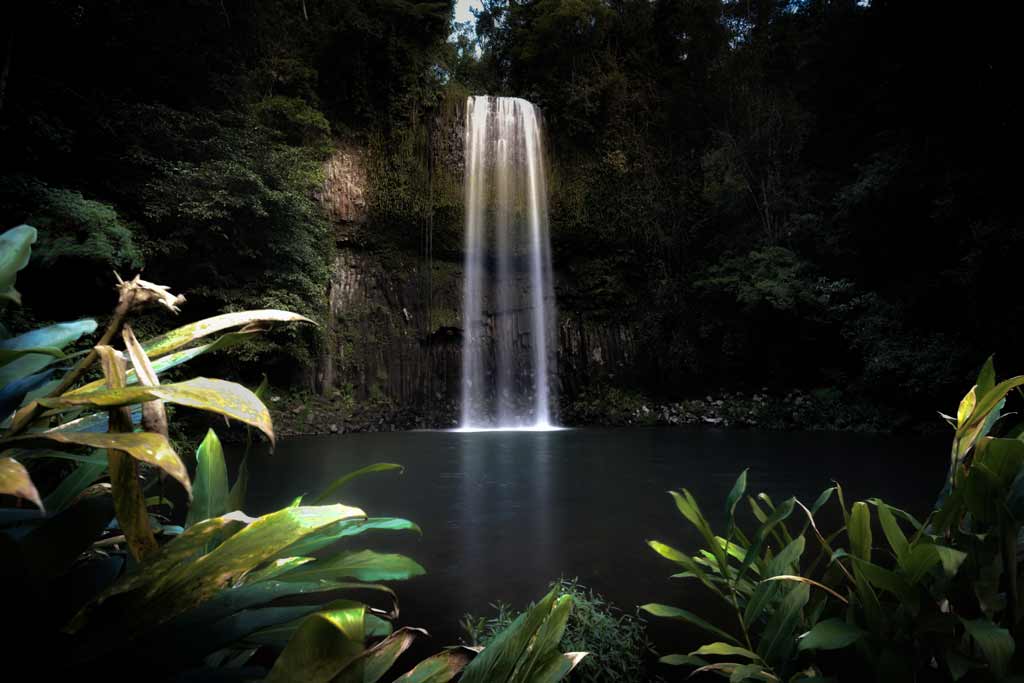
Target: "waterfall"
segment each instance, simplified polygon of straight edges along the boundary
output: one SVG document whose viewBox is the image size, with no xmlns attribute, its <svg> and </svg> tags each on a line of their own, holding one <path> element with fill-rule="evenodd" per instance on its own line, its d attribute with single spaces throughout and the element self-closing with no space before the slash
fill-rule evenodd
<svg viewBox="0 0 1024 683">
<path fill-rule="evenodd" d="M 554 424 L 553 404 L 555 308 L 548 224 L 547 194 L 541 121 L 537 108 L 521 98 L 477 96 L 468 98 L 465 128 L 465 261 L 463 314 L 462 429 L 548 429 Z"/>
</svg>

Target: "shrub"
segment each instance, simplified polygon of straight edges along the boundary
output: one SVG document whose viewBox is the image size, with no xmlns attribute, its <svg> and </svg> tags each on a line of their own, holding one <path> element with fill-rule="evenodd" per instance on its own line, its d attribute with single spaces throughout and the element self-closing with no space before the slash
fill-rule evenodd
<svg viewBox="0 0 1024 683">
<path fill-rule="evenodd" d="M 574 608 L 561 641 L 562 650 L 585 651 L 590 655 L 577 667 L 572 679 L 589 683 L 644 681 L 650 680 L 646 675 L 646 660 L 652 651 L 648 641 L 644 621 L 637 616 L 623 612 L 591 589 L 579 583 L 577 579 L 562 579 L 551 584 L 551 588 L 561 595 L 571 596 Z M 519 617 L 519 613 L 500 601 L 493 606 L 497 613 L 490 618 L 465 615 L 460 622 L 472 646 L 486 646 Z"/>
</svg>

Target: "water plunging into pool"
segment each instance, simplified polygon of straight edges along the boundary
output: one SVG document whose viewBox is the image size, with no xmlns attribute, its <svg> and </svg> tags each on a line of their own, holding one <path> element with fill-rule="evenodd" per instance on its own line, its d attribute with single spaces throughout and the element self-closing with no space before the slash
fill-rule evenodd
<svg viewBox="0 0 1024 683">
<path fill-rule="evenodd" d="M 520 98 L 477 96 L 468 98 L 465 129 L 465 249 L 461 429 L 467 431 L 495 429 L 545 430 L 554 428 L 554 339 L 556 314 L 552 278 L 543 140 L 540 113 L 534 105 Z"/>
</svg>

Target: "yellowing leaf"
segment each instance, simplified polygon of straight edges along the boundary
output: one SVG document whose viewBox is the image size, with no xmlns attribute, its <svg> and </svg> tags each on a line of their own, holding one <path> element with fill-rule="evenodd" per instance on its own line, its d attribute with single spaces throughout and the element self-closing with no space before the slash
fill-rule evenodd
<svg viewBox="0 0 1024 683">
<path fill-rule="evenodd" d="M 161 435 L 143 432 L 137 433 L 111 433 L 50 431 L 25 435 L 3 440 L 2 445 L 16 447 L 72 448 L 78 446 L 120 450 L 129 454 L 134 458 L 155 465 L 179 481 L 191 495 L 191 485 L 186 468 L 167 440 Z"/>
<path fill-rule="evenodd" d="M 312 320 L 298 314 L 286 311 L 267 309 L 223 314 L 181 327 L 158 337 L 144 344 L 143 349 L 151 359 L 161 356 L 184 346 L 198 339 L 224 330 L 247 325 L 271 322 L 302 322 L 314 324 Z"/>
<path fill-rule="evenodd" d="M 959 428 L 970 416 L 974 409 L 976 404 L 976 385 L 964 396 L 959 405 L 957 413 L 957 424 Z"/>
<path fill-rule="evenodd" d="M 134 386 L 117 389 L 104 389 L 81 394 L 73 394 L 39 400 L 40 404 L 48 408 L 64 410 L 84 405 L 90 405 L 103 408 L 133 404 L 160 399 L 170 403 L 218 413 L 251 425 L 263 431 L 273 444 L 274 436 L 270 414 L 266 407 L 253 392 L 239 384 L 222 380 L 199 377 L 185 382 L 150 387 Z"/>
<path fill-rule="evenodd" d="M 26 469 L 22 464 L 10 457 L 0 458 L 0 494 L 11 495 L 29 500 L 42 510 L 44 509 L 40 496 Z"/>
</svg>

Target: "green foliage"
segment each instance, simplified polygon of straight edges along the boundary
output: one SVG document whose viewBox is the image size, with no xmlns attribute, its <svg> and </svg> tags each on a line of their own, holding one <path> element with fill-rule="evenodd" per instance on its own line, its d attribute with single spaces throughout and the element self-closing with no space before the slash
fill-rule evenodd
<svg viewBox="0 0 1024 683">
<path fill-rule="evenodd" d="M 425 572 L 419 564 L 405 556 L 337 545 L 368 530 L 419 530 L 411 521 L 387 518 L 370 519 L 362 510 L 344 505 L 294 506 L 254 519 L 241 512 L 247 473 L 244 459 L 230 488 L 223 450 L 215 431 L 209 430 L 197 451 L 193 478 L 169 442 L 164 401 L 233 417 L 274 437 L 269 415 L 258 394 L 234 383 L 203 378 L 161 385 L 157 374 L 265 328 L 270 322 L 307 320 L 293 313 L 271 310 L 227 314 L 183 326 L 140 345 L 127 322 L 143 306 L 154 303 L 176 312 L 184 299 L 137 277 L 119 284 L 119 302 L 101 342 L 40 396 L 28 395 L 23 379 L 39 375 L 42 368 L 66 360 L 60 349 L 97 328 L 92 320 L 51 326 L 2 341 L 3 392 L 8 400 L 0 461 L 0 495 L 27 499 L 43 510 L 43 502 L 25 462 L 37 467 L 55 459 L 71 459 L 78 464 L 47 497 L 51 515 L 21 519 L 18 538 L 0 534 L 5 550 L 5 582 L 18 599 L 35 600 L 49 582 L 71 570 L 96 565 L 81 554 L 104 556 L 124 543 L 138 565 L 106 585 L 97 585 L 77 614 L 35 619 L 47 628 L 28 629 L 33 639 L 61 628 L 75 637 L 72 659 L 77 671 L 101 670 L 110 663 L 151 662 L 171 648 L 176 656 L 159 667 L 164 676 L 198 664 L 235 666 L 245 663 L 260 646 L 279 647 L 291 639 L 269 679 L 294 680 L 295 671 L 320 670 L 334 662 L 321 647 L 309 652 L 309 640 L 333 636 L 316 630 L 316 623 L 358 616 L 360 638 L 341 648 L 357 660 L 358 677 L 344 680 L 377 680 L 411 641 L 408 628 L 393 633 L 387 618 L 397 614 L 397 597 L 382 581 L 403 580 Z M 137 465 L 143 463 L 178 480 L 191 500 L 183 528 L 159 524 L 157 509 L 168 503 L 163 495 L 145 498 L 143 490 L 160 481 Z M 35 231 L 24 227 L 0 236 L 0 261 L 12 292 L 14 275 L 23 265 Z M 350 600 L 322 605 L 342 592 L 384 596 L 385 608 L 378 611 Z M 346 482 L 369 472 L 396 468 L 384 465 L 355 471 L 332 484 L 320 498 L 334 496 Z M 88 495 L 87 490 L 109 470 L 109 495 Z M 76 387 L 99 359 L 103 378 Z M 388 637 L 364 652 L 363 636 Z M 125 349 L 120 353 L 107 344 L 122 335 Z M 93 449 L 90 456 L 62 452 L 84 447 Z M 43 611 L 33 603 L 21 613 L 35 615 Z M 228 332 L 212 343 L 200 343 L 219 332 Z M 300 621 L 315 612 L 316 621 Z"/>
<path fill-rule="evenodd" d="M 70 261 L 77 261 L 83 266 L 102 271 L 112 269 L 139 270 L 143 264 L 142 251 L 137 243 L 138 227 L 123 220 L 111 205 L 98 201 L 86 199 L 77 191 L 57 188 L 41 187 L 38 193 L 38 212 L 30 216 L 30 221 L 40 228 L 42 238 L 37 248 L 38 264 L 45 268 L 64 266 Z"/>
<path fill-rule="evenodd" d="M 254 108 L 256 116 L 262 124 L 272 130 L 279 132 L 290 145 L 312 145 L 325 142 L 330 134 L 330 125 L 323 113 L 312 107 L 302 99 L 285 97 L 279 95 L 267 98 L 257 103 Z"/>
<path fill-rule="evenodd" d="M 37 241 L 37 230 L 31 226 L 23 225 L 7 231 L 0 235 L 0 276 L 0 298 L 20 304 L 20 295 L 14 287 L 18 272 L 26 266 L 29 260 L 31 252 L 31 245 Z"/>
<path fill-rule="evenodd" d="M 809 301 L 812 295 L 803 272 L 807 268 L 792 251 L 782 247 L 767 247 L 739 257 L 731 258 L 709 269 L 707 278 L 696 282 L 695 287 L 709 291 L 727 293 L 747 312 L 764 307 L 786 312 L 790 312 Z"/>
<path fill-rule="evenodd" d="M 644 662 L 651 651 L 643 621 L 637 617 L 620 611 L 600 595 L 574 580 L 562 579 L 552 584 L 552 589 L 559 595 L 566 595 L 572 597 L 573 609 L 561 640 L 562 649 L 573 651 L 586 651 L 590 655 L 577 667 L 572 679 L 594 683 L 618 681 L 624 682 L 649 680 Z M 490 618 L 465 615 L 460 622 L 472 646 L 487 646 L 519 617 L 519 613 L 501 602 L 495 606 L 496 614 Z"/>
<path fill-rule="evenodd" d="M 602 424 L 621 425 L 647 422 L 654 423 L 655 414 L 646 406 L 644 397 L 637 393 L 614 386 L 607 382 L 598 381 L 587 385 L 567 408 L 566 417 L 574 424 Z"/>
<path fill-rule="evenodd" d="M 735 624 L 724 629 L 684 610 L 654 603 L 642 608 L 657 616 L 679 619 L 710 633 L 717 640 L 692 652 L 661 658 L 667 664 L 692 666 L 736 680 L 798 680 L 802 677 L 857 675 L 882 680 L 909 680 L 927 673 L 941 680 L 1002 680 L 1020 671 L 1014 643 L 1022 625 L 1021 570 L 1017 561 L 1024 518 L 1020 513 L 1020 482 L 1024 480 L 1024 443 L 1017 438 L 1024 426 L 998 423 L 1008 393 L 1024 383 L 1024 376 L 997 383 L 991 358 L 949 422 L 955 430 L 949 477 L 933 513 L 924 523 L 876 498 L 847 504 L 840 485 L 825 490 L 809 508 L 792 497 L 776 506 L 766 494 L 746 497 L 758 525 L 752 535 L 731 524 L 723 536 L 716 535 L 689 491 L 671 492 L 681 513 L 702 535 L 703 549 L 691 556 L 655 540 L 648 545 L 683 570 L 673 578 L 697 580 L 724 602 Z M 814 515 L 835 499 L 844 525 L 833 531 L 819 529 Z M 747 487 L 744 472 L 734 487 L 726 507 L 731 511 Z M 841 661 L 819 654 L 835 650 L 848 652 Z"/>
</svg>

